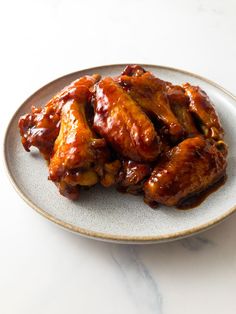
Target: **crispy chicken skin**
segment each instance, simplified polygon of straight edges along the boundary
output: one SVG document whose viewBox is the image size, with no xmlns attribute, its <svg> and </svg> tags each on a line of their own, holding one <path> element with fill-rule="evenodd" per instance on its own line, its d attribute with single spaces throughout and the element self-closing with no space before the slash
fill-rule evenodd
<svg viewBox="0 0 236 314">
<path fill-rule="evenodd" d="M 97 85 L 96 94 L 94 122 L 94 129 L 111 144 L 113 148 L 125 157 L 129 158 L 135 161 L 150 161 L 155 159 L 160 153 L 160 141 L 153 125 L 147 116 L 130 96 L 111 78 L 108 77 L 101 80 Z"/>
<path fill-rule="evenodd" d="M 226 151 L 219 150 L 216 143 L 199 136 L 199 137 L 186 139 L 167 153 L 164 161 L 160 162 L 155 168 L 150 177 L 146 182 L 144 186 L 145 197 L 147 202 L 152 202 L 154 201 L 169 206 L 178 205 L 180 201 L 190 196 L 203 190 L 217 181 L 225 174 L 226 164 Z"/>
<path fill-rule="evenodd" d="M 213 138 L 217 140 L 222 139 L 224 134 L 223 129 L 221 125 L 213 104 L 206 93 L 198 86 L 193 86 L 187 83 L 182 86 L 185 90 L 187 95 L 189 96 L 190 100 L 189 110 L 200 120 L 201 124 L 202 131 L 203 131 L 205 136 Z"/>
<path fill-rule="evenodd" d="M 126 75 L 122 75 L 117 79 L 118 81 L 135 101 L 143 108 L 145 112 L 153 115 L 164 124 L 167 129 L 168 133 L 175 139 L 180 139 L 183 135 L 184 131 L 181 125 L 175 116 L 170 107 L 169 101 L 166 92 L 166 87 L 165 82 L 155 77 L 152 73 L 148 72 L 144 73 L 140 75 L 134 75 L 132 71 L 131 73 L 133 76 Z"/>
<path fill-rule="evenodd" d="M 37 107 L 32 107 L 31 112 L 23 116 L 19 120 L 19 126 L 20 132 L 22 139 L 22 143 L 27 152 L 30 148 L 32 146 L 36 146 L 48 161 L 53 148 L 54 143 L 59 133 L 60 126 L 61 110 L 65 103 L 70 99 L 74 99 L 81 101 L 88 99 L 91 93 L 91 89 L 101 76 L 94 74 L 96 75 L 90 76 L 85 76 L 80 78 L 76 80 L 66 87 L 56 95 L 43 107 L 35 108 Z"/>
</svg>

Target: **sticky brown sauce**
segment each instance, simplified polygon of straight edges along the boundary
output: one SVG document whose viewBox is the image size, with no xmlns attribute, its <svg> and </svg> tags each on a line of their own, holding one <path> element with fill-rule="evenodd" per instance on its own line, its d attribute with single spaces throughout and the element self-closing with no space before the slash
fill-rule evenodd
<svg viewBox="0 0 236 314">
<path fill-rule="evenodd" d="M 222 176 L 217 182 L 212 185 L 205 190 L 188 198 L 187 198 L 177 205 L 176 208 L 180 210 L 187 210 L 192 209 L 200 205 L 208 196 L 216 191 L 225 184 L 225 183 L 227 179 L 227 175 Z M 134 195 L 142 195 L 141 189 L 136 191 L 135 190 L 133 191 L 126 188 L 128 187 L 117 186 L 117 191 L 121 193 L 126 193 Z M 148 200 L 144 198 L 144 202 L 150 207 L 155 210 L 159 208 L 159 206 L 158 202 Z"/>
<path fill-rule="evenodd" d="M 227 175 L 226 175 L 221 178 L 221 179 L 211 186 L 205 190 L 183 201 L 177 206 L 177 209 L 184 210 L 192 209 L 193 208 L 198 206 L 212 193 L 216 191 L 222 186 L 224 185 L 227 179 Z"/>
</svg>

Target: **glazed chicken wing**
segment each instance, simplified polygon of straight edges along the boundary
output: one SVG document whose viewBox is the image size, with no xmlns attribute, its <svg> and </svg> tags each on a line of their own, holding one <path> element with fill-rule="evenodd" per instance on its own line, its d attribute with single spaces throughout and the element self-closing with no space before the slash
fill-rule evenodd
<svg viewBox="0 0 236 314">
<path fill-rule="evenodd" d="M 188 83 L 180 86 L 161 80 L 138 65 L 128 65 L 120 75 L 114 78 L 106 77 L 101 79 L 100 75 L 84 76 L 76 80 L 66 87 L 55 96 L 43 107 L 32 107 L 31 112 L 19 118 L 19 127 L 24 150 L 29 151 L 31 146 L 36 146 L 47 161 L 49 168 L 49 177 L 58 187 L 61 194 L 71 199 L 78 199 L 80 191 L 99 183 L 106 188 L 115 184 L 118 190 L 134 194 L 145 194 L 145 200 L 149 205 L 162 204 L 169 206 L 179 205 L 185 199 L 199 193 L 216 182 L 224 176 L 226 168 L 227 147 L 223 140 L 224 133 L 213 105 L 206 93 L 196 86 L 192 86 Z"/>
<path fill-rule="evenodd" d="M 192 137 L 200 134 L 196 127 L 192 116 L 189 110 L 189 103 L 190 101 L 188 96 L 187 96 L 183 87 L 177 85 L 173 85 L 169 83 L 166 86 L 167 95 L 172 111 L 182 126 L 185 132 L 185 136 L 190 137 Z"/>
<path fill-rule="evenodd" d="M 73 99 L 69 99 L 63 106 L 61 114 L 61 125 L 59 134 L 55 142 L 51 159 L 49 165 L 49 179 L 55 182 L 59 185 L 60 192 L 68 197 L 75 199 L 80 186 L 92 186 L 101 180 L 102 185 L 109 186 L 115 183 L 115 177 L 118 172 L 120 165 L 119 161 L 109 162 L 110 155 L 104 139 L 98 138 L 90 128 L 87 121 L 85 112 L 87 101 L 85 100 L 77 101 Z"/>
<path fill-rule="evenodd" d="M 187 95 L 189 96 L 190 100 L 189 110 L 199 119 L 201 123 L 201 127 L 203 132 L 206 137 L 210 137 L 218 140 L 223 138 L 223 129 L 221 125 L 213 104 L 208 96 L 201 88 L 197 86 L 193 86 L 188 83 L 183 85 Z"/>
<path fill-rule="evenodd" d="M 201 137 L 194 137 L 185 140 L 171 150 L 166 156 L 165 160 L 158 164 L 152 173 L 150 178 L 146 182 L 144 186 L 145 197 L 147 202 L 155 202 L 170 206 L 178 205 L 180 201 L 192 195 L 201 191 L 216 182 L 225 174 L 226 164 L 226 148 L 222 150 L 218 149 L 217 143 L 206 140 Z"/>
<path fill-rule="evenodd" d="M 75 184 L 86 185 L 94 185 L 97 181 L 97 177 L 96 172 L 91 170 L 91 163 L 98 163 L 101 161 L 96 157 L 101 157 L 101 151 L 99 155 L 99 150 L 107 147 L 104 139 L 96 139 L 94 136 L 87 123 L 85 112 L 86 100 L 79 102 L 73 99 L 71 99 L 63 106 L 61 116 L 61 125 L 59 134 L 55 142 L 52 155 L 49 166 L 49 178 L 54 181 L 58 181 L 63 177 L 72 169 L 83 169 L 81 176 L 77 172 Z M 89 171 L 88 182 L 85 179 L 85 170 Z M 102 158 L 102 162 L 104 162 L 104 158 Z"/>
<path fill-rule="evenodd" d="M 38 107 L 40 108 L 32 107 L 32 112 L 21 117 L 19 121 L 19 125 L 20 133 L 22 137 L 22 143 L 25 149 L 29 152 L 30 146 L 36 146 L 46 159 L 49 159 L 51 154 L 54 143 L 59 133 L 60 125 L 61 110 L 65 103 L 70 99 L 77 99 L 78 101 L 82 101 L 89 98 L 91 91 L 90 90 L 100 77 L 99 75 L 95 75 L 91 76 L 85 76 L 73 82 L 68 86 L 61 91 L 48 102 L 45 107 Z"/>
<path fill-rule="evenodd" d="M 160 142 L 153 125 L 147 116 L 130 96 L 111 78 L 107 77 L 100 81 L 97 86 L 96 93 L 96 99 L 94 107 L 95 114 L 94 117 L 94 129 L 111 144 L 114 149 L 122 155 L 135 161 L 150 161 L 155 159 L 160 153 Z"/>
<path fill-rule="evenodd" d="M 166 89 L 165 82 L 155 77 L 149 72 L 137 75 L 132 72 L 130 74 L 134 76 L 125 75 L 121 75 L 118 79 L 118 81 L 130 95 L 147 113 L 151 113 L 153 115 L 164 124 L 167 129 L 168 133 L 175 139 L 180 139 L 183 135 L 184 131 L 181 125 L 173 113 L 170 107 L 169 101 L 166 93 Z"/>
</svg>

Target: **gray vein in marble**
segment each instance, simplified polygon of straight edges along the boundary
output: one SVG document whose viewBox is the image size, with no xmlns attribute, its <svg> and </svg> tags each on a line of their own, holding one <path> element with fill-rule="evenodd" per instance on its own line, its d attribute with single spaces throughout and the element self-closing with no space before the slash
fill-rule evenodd
<svg viewBox="0 0 236 314">
<path fill-rule="evenodd" d="M 157 284 L 151 274 L 147 268 L 142 262 L 138 256 L 136 249 L 132 246 L 125 247 L 123 246 L 113 246 L 111 250 L 111 254 L 112 258 L 120 271 L 125 283 L 127 290 L 131 296 L 138 313 L 153 314 L 162 314 L 162 298 L 158 288 Z"/>
<path fill-rule="evenodd" d="M 214 242 L 202 236 L 195 236 L 195 237 L 184 239 L 180 241 L 181 245 L 185 248 L 191 251 L 199 251 L 203 249 L 207 246 L 214 246 L 215 244 Z"/>
</svg>

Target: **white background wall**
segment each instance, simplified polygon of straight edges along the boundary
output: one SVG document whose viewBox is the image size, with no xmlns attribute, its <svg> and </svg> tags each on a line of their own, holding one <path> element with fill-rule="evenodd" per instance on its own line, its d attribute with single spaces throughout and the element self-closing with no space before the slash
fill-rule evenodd
<svg viewBox="0 0 236 314">
<path fill-rule="evenodd" d="M 209 314 L 236 314 L 235 292 L 236 288 L 236 215 L 219 226 L 197 237 L 168 244 L 145 246 L 122 246 L 102 243 L 84 239 L 60 229 L 35 213 L 17 196 L 3 172 L 1 159 L 0 198 L 0 314 L 54 314 L 71 313 L 96 314 L 124 313 Z M 0 1 L 0 81 L 1 85 L 0 126 L 1 143 L 6 125 L 11 116 L 20 104 L 38 88 L 61 75 L 81 69 L 99 65 L 117 63 L 146 63 L 166 65 L 188 70 L 210 78 L 236 94 L 235 74 L 236 70 L 236 2 L 232 0 L 198 0 L 156 1 L 152 0 L 82 1 L 71 0 L 13 1 Z"/>
</svg>

